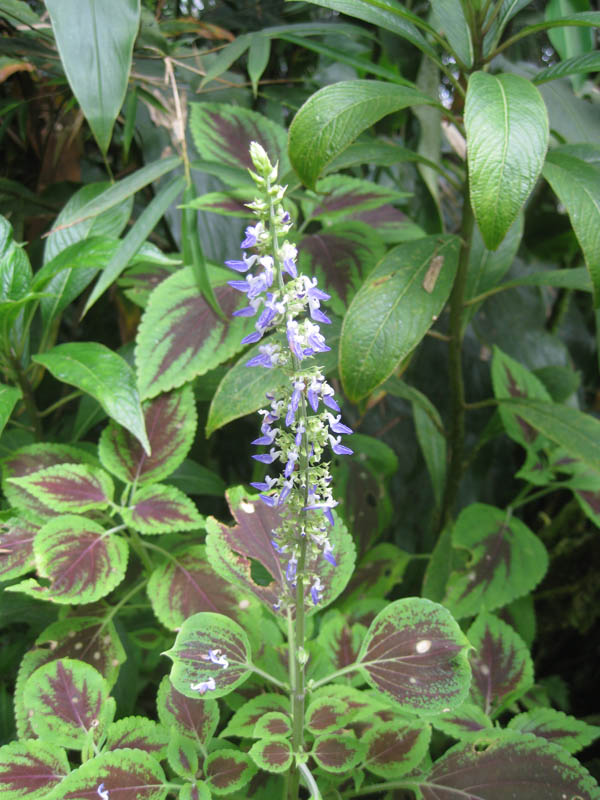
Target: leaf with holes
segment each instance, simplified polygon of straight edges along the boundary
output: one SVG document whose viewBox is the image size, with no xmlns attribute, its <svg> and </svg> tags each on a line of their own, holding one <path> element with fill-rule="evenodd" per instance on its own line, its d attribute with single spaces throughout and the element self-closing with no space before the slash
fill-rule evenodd
<svg viewBox="0 0 600 800">
<path fill-rule="evenodd" d="M 161 534 L 182 531 L 197 530 L 204 527 L 204 519 L 198 512 L 194 503 L 182 492 L 173 486 L 158 484 L 150 484 L 142 487 L 136 491 L 130 501 L 129 506 L 121 510 L 121 515 L 125 523 L 143 534 Z"/>
<path fill-rule="evenodd" d="M 189 779 L 193 779 L 197 773 L 199 764 L 198 753 L 194 742 L 182 735 L 178 730 L 171 731 L 167 754 L 170 766 L 177 775 Z"/>
<path fill-rule="evenodd" d="M 493 727 L 492 721 L 479 706 L 466 702 L 451 711 L 445 712 L 430 719 L 433 726 L 452 738 L 460 740 L 473 739 L 478 737 Z"/>
<path fill-rule="evenodd" d="M 290 700 L 283 695 L 272 693 L 265 693 L 257 696 L 248 701 L 237 710 L 229 720 L 226 727 L 220 735 L 226 737 L 232 736 L 249 738 L 253 736 L 255 727 L 264 716 L 272 712 L 278 712 L 289 716 L 290 708 Z"/>
<path fill-rule="evenodd" d="M 108 703 L 109 688 L 107 683 L 97 670 L 84 662 L 72 659 L 59 659 L 39 667 L 27 681 L 24 691 L 24 703 L 31 715 L 31 724 L 36 734 L 41 738 L 67 748 L 82 749 L 91 731 L 97 730 L 99 734 L 111 720 L 114 707 Z"/>
<path fill-rule="evenodd" d="M 152 294 L 141 321 L 136 340 L 135 356 L 140 394 L 144 400 L 182 385 L 228 360 L 243 347 L 240 340 L 254 327 L 251 319 L 238 317 L 226 323 L 215 312 L 200 294 L 191 268 L 185 267 L 161 283 Z M 239 303 L 240 293 L 226 285 L 214 289 L 219 303 L 228 320 Z"/>
<path fill-rule="evenodd" d="M 524 523 L 500 509 L 485 504 L 475 503 L 464 509 L 457 519 L 452 532 L 452 545 L 456 548 L 463 548 L 471 554 L 468 562 L 461 570 L 455 569 L 450 573 L 443 602 L 456 618 L 476 615 L 482 608 L 492 611 L 531 591 L 542 580 L 548 565 L 548 557 L 545 547 Z"/>
<path fill-rule="evenodd" d="M 165 800 L 167 793 L 166 778 L 160 765 L 153 756 L 141 750 L 124 749 L 103 753 L 87 761 L 71 772 L 46 800 L 96 800 L 103 793 L 112 800 Z"/>
<path fill-rule="evenodd" d="M 265 714 L 258 720 L 254 728 L 253 734 L 253 738 L 268 738 L 273 736 L 280 737 L 288 737 L 292 734 L 291 718 L 282 712 L 273 711 Z"/>
<path fill-rule="evenodd" d="M 353 769 L 363 758 L 365 753 L 365 745 L 350 735 L 342 734 L 318 736 L 314 742 L 311 754 L 317 764 L 328 772 L 343 773 Z"/>
<path fill-rule="evenodd" d="M 4 581 L 19 577 L 35 568 L 33 548 L 33 543 L 36 535 L 39 530 L 39 526 L 25 519 L 12 518 L 0 524 L 0 580 Z"/>
<path fill-rule="evenodd" d="M 0 748 L 0 783 L 3 787 L 2 792 L 3 800 L 44 800 L 49 792 L 69 773 L 70 768 L 66 753 L 63 749 L 48 742 L 30 740 L 10 743 Z"/>
<path fill-rule="evenodd" d="M 159 719 L 165 728 L 170 729 L 174 728 L 182 734 L 195 742 L 198 746 L 205 747 L 212 738 L 219 722 L 219 710 L 218 703 L 211 699 L 200 699 L 187 697 L 176 689 L 171 683 L 167 675 L 160 682 L 157 698 L 157 707 Z"/>
<path fill-rule="evenodd" d="M 343 727 L 351 718 L 353 714 L 347 703 L 338 698 L 332 697 L 331 698 L 321 697 L 311 702 L 306 710 L 305 717 L 305 725 L 310 732 L 316 735 L 320 735 L 333 732 Z"/>
<path fill-rule="evenodd" d="M 251 670 L 250 647 L 245 631 L 235 622 L 226 616 L 209 612 L 201 612 L 187 619 L 178 633 L 173 647 L 165 653 L 173 662 L 170 677 L 175 688 L 188 697 L 201 697 L 208 693 L 211 700 L 229 693 L 248 678 Z"/>
<path fill-rule="evenodd" d="M 472 672 L 471 699 L 484 710 L 485 714 L 493 719 L 533 686 L 533 664 L 526 645 L 513 628 L 493 615 L 481 613 L 468 631 L 468 638 L 474 648 L 470 655 Z"/>
<path fill-rule="evenodd" d="M 427 754 L 431 737 L 431 729 L 429 725 L 421 721 L 402 722 L 398 720 L 376 725 L 367 732 L 361 740 L 366 747 L 366 753 L 363 766 L 375 775 L 388 779 L 396 778 L 406 774 L 420 763 Z"/>
<path fill-rule="evenodd" d="M 7 479 L 11 482 L 23 488 L 41 502 L 55 511 L 64 513 L 73 512 L 84 512 L 89 510 L 106 508 L 111 503 L 114 490 L 113 482 L 108 474 L 102 470 L 88 465 L 68 464 L 61 464 L 42 469 L 24 477 Z"/>
<path fill-rule="evenodd" d="M 133 748 L 145 751 L 152 754 L 159 761 L 164 758 L 169 740 L 169 730 L 146 717 L 136 716 L 122 718 L 110 724 L 106 732 L 106 739 L 102 749 L 106 751 L 127 748 Z"/>
<path fill-rule="evenodd" d="M 228 794 L 241 788 L 252 778 L 256 771 L 254 764 L 248 755 L 243 752 L 228 749 L 213 752 L 205 759 L 204 768 L 207 784 L 213 794 L 219 795 Z"/>
<path fill-rule="evenodd" d="M 530 733 L 553 742 L 573 754 L 586 747 L 600 737 L 600 727 L 591 725 L 555 709 L 539 707 L 517 715 L 509 721 L 507 728 L 522 733 Z"/>
<path fill-rule="evenodd" d="M 423 800 L 454 800 L 459 797 L 469 800 L 497 800 L 511 796 L 523 800 L 562 800 L 566 797 L 581 800 L 598 800 L 597 784 L 586 770 L 573 758 L 560 747 L 533 736 L 509 731 L 490 731 L 476 741 L 458 744 L 437 761 L 427 776 L 419 781 L 419 787 Z"/>
<path fill-rule="evenodd" d="M 152 453 L 148 456 L 137 440 L 128 430 L 111 422 L 101 435 L 99 447 L 99 457 L 105 467 L 124 482 L 140 484 L 158 481 L 167 477 L 183 462 L 192 444 L 196 429 L 196 408 L 191 386 L 163 394 L 142 404 L 145 425 Z"/>
<path fill-rule="evenodd" d="M 264 738 L 254 743 L 249 752 L 249 754 L 258 767 L 267 771 L 277 773 L 286 771 L 292 763 L 293 755 L 290 742 L 282 736 L 271 736 L 268 738 Z"/>
<path fill-rule="evenodd" d="M 178 630 L 187 618 L 198 612 L 207 611 L 223 614 L 234 618 L 238 616 L 240 607 L 245 608 L 250 604 L 240 599 L 235 589 L 213 570 L 207 561 L 204 546 L 194 545 L 174 553 L 171 558 L 153 571 L 148 584 L 148 595 L 157 618 L 170 630 Z"/>
<path fill-rule="evenodd" d="M 433 714 L 460 704 L 467 694 L 470 676 L 467 652 L 469 643 L 450 613 L 442 606 L 422 598 L 407 598 L 393 602 L 375 617 L 364 640 L 358 664 L 372 686 L 410 710 Z"/>
</svg>

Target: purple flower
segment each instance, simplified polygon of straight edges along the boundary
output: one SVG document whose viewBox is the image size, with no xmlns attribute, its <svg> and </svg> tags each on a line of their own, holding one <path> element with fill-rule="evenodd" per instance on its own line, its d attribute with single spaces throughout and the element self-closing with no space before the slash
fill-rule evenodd
<svg viewBox="0 0 600 800">
<path fill-rule="evenodd" d="M 268 506 L 273 507 L 277 505 L 277 497 L 275 496 L 267 496 L 269 495 L 260 494 L 259 496 L 263 503 Z"/>
<path fill-rule="evenodd" d="M 263 232 L 264 226 L 260 222 L 255 226 L 248 226 L 245 231 L 245 238 L 240 245 L 241 249 L 244 249 L 256 246 L 258 239 L 259 235 Z"/>
<path fill-rule="evenodd" d="M 261 339 L 263 334 L 259 331 L 255 331 L 242 339 L 240 343 L 245 344 L 256 343 Z"/>
<path fill-rule="evenodd" d="M 269 453 L 265 454 L 253 455 L 252 458 L 262 463 L 269 464 L 273 463 L 278 457 L 281 453 L 280 451 L 276 451 L 275 448 L 271 448 Z"/>
<path fill-rule="evenodd" d="M 327 412 L 327 416 L 329 420 L 329 425 L 332 432 L 339 434 L 352 434 L 353 430 L 348 427 L 341 422 L 341 414 L 336 418 L 331 414 Z"/>
<path fill-rule="evenodd" d="M 279 345 L 266 344 L 259 347 L 259 355 L 253 357 L 246 362 L 245 366 L 249 367 L 258 366 L 262 366 L 269 369 L 275 367 L 279 361 L 280 349 Z"/>
<path fill-rule="evenodd" d="M 247 293 L 249 289 L 249 284 L 247 280 L 244 281 L 240 280 L 232 280 L 228 281 L 228 285 L 237 290 L 242 292 Z"/>
<path fill-rule="evenodd" d="M 329 562 L 332 566 L 337 567 L 337 563 L 333 555 L 333 546 L 328 542 L 326 542 L 323 553 L 324 558 Z M 327 510 L 331 516 L 331 510 L 327 509 Z"/>
<path fill-rule="evenodd" d="M 299 337 L 298 323 L 294 320 L 289 320 L 286 329 L 287 337 L 290 349 L 295 356 L 300 361 L 304 358 L 303 345 Z"/>
<path fill-rule="evenodd" d="M 297 558 L 293 555 L 288 562 L 286 569 L 286 580 L 290 583 L 295 582 L 296 573 L 297 569 Z"/>
<path fill-rule="evenodd" d="M 319 604 L 320 598 L 320 593 L 324 587 L 321 582 L 319 577 L 316 577 L 310 589 L 312 601 L 315 606 Z"/>
<path fill-rule="evenodd" d="M 329 434 L 329 438 L 333 452 L 338 455 L 353 455 L 353 450 L 341 444 L 341 436 L 334 437 Z"/>
<path fill-rule="evenodd" d="M 253 266 L 256 261 L 258 257 L 255 255 L 247 256 L 244 252 L 243 256 L 243 260 L 229 260 L 224 262 L 227 267 L 234 270 L 242 273 L 247 272 L 249 268 Z"/>
<path fill-rule="evenodd" d="M 327 394 L 323 393 L 323 400 L 324 404 L 333 410 L 339 412 L 340 410 L 339 406 L 335 400 L 333 396 L 333 391 L 331 394 Z"/>
</svg>

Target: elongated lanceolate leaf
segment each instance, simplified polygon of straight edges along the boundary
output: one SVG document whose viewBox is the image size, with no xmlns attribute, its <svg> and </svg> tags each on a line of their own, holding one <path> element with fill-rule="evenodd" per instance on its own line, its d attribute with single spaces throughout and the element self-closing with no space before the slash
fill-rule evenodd
<svg viewBox="0 0 600 800">
<path fill-rule="evenodd" d="M 246 785 L 257 771 L 249 755 L 241 751 L 227 749 L 213 752 L 205 759 L 204 768 L 208 787 L 214 795 L 225 795 L 235 791 Z"/>
<path fill-rule="evenodd" d="M 194 503 L 185 494 L 175 487 L 158 484 L 152 484 L 142 487 L 134 493 L 127 508 L 123 508 L 121 513 L 125 523 L 139 532 L 145 534 L 158 534 L 193 530 L 204 527 L 204 519 L 198 512 Z"/>
<path fill-rule="evenodd" d="M 33 569 L 35 565 L 33 550 L 33 542 L 36 535 L 39 530 L 39 526 L 25 519 L 12 518 L 0 524 L 0 580 L 4 581 L 13 578 L 17 578 Z"/>
<path fill-rule="evenodd" d="M 69 773 L 70 769 L 66 753 L 63 749 L 49 742 L 30 740 L 26 741 L 13 742 L 0 748 L 0 783 L 2 787 L 3 800 L 41 800 Z"/>
<path fill-rule="evenodd" d="M 250 673 L 250 647 L 245 631 L 235 622 L 224 615 L 204 612 L 192 616 L 185 621 L 176 638 L 173 648 L 165 653 L 174 663 L 169 677 L 176 689 L 188 697 L 201 697 L 206 694 L 213 699 L 226 695 L 246 680 Z"/>
<path fill-rule="evenodd" d="M 473 677 L 471 688 L 471 698 L 484 710 L 485 714 L 493 718 L 497 716 L 500 712 L 530 689 L 533 684 L 533 664 L 526 645 L 512 627 L 492 615 L 483 613 L 479 616 L 468 631 L 468 638 L 475 650 L 471 654 L 471 665 Z"/>
<path fill-rule="evenodd" d="M 386 115 L 410 106 L 425 104 L 437 105 L 436 101 L 415 89 L 381 81 L 355 80 L 335 83 L 316 92 L 300 108 L 291 124 L 289 132 L 289 152 L 292 165 L 304 183 L 310 188 L 314 188 L 316 182 L 330 162 L 344 150 L 364 131 Z"/>
<path fill-rule="evenodd" d="M 562 60 L 555 64 L 537 73 L 533 79 L 533 82 L 538 85 L 550 81 L 563 78 L 575 74 L 585 74 L 600 71 L 600 53 L 596 52 L 591 52 Z"/>
<path fill-rule="evenodd" d="M 453 547 L 467 549 L 470 554 L 470 559 L 463 569 L 452 571 L 449 577 L 443 602 L 457 618 L 474 615 L 483 610 L 494 610 L 531 591 L 543 579 L 548 563 L 548 556 L 543 544 L 522 521 L 499 509 L 485 504 L 475 503 L 464 509 L 456 521 L 452 535 Z"/>
<path fill-rule="evenodd" d="M 466 67 L 470 68 L 473 64 L 474 51 L 468 23 L 465 17 L 463 7 L 458 0 L 432 0 L 431 4 L 433 21 L 439 31 L 443 33 L 451 46 Z"/>
<path fill-rule="evenodd" d="M 340 372 L 345 390 L 351 400 L 358 401 L 369 394 L 391 375 L 398 365 L 422 339 L 437 318 L 451 291 L 458 261 L 458 238 L 454 236 L 431 236 L 400 245 L 391 250 L 370 274 L 352 302 L 343 323 L 340 347 Z M 426 278 L 432 275 L 431 269 L 436 271 L 435 281 L 428 283 Z"/>
<path fill-rule="evenodd" d="M 219 710 L 218 703 L 211 698 L 201 699 L 187 697 L 175 689 L 166 675 L 160 684 L 157 697 L 157 708 L 160 721 L 168 729 L 174 727 L 183 735 L 194 741 L 197 745 L 206 747 L 213 736 L 219 721 Z"/>
<path fill-rule="evenodd" d="M 17 388 L 0 384 L 0 433 L 1 433 L 9 419 L 16 404 L 21 396 L 21 391 Z"/>
<path fill-rule="evenodd" d="M 124 717 L 110 724 L 106 731 L 106 738 L 102 751 L 116 750 L 126 748 L 135 748 L 152 754 L 158 761 L 165 757 L 169 736 L 169 730 L 150 719 L 139 716 Z"/>
<path fill-rule="evenodd" d="M 62 63 L 72 89 L 83 110 L 102 152 L 106 154 L 110 142 L 113 126 L 124 100 L 131 63 L 134 41 L 138 31 L 140 15 L 140 0 L 104 0 L 100 5 L 93 0 L 48 0 L 47 5 Z M 119 25 L 114 24 L 115 19 L 119 19 Z"/>
<path fill-rule="evenodd" d="M 250 749 L 249 754 L 257 766 L 261 769 L 271 772 L 279 773 L 287 770 L 292 762 L 293 756 L 291 745 L 289 741 L 283 737 L 271 736 L 272 737 L 258 740 Z"/>
<path fill-rule="evenodd" d="M 129 749 L 122 749 L 103 753 L 85 762 L 68 776 L 46 800 L 88 800 L 105 799 L 101 793 L 110 800 L 165 800 L 167 792 L 165 775 L 157 760 L 151 755 L 143 750 Z"/>
<path fill-rule="evenodd" d="M 560 747 L 532 736 L 505 731 L 496 731 L 484 734 L 479 740 L 458 744 L 436 762 L 427 777 L 418 784 L 423 800 L 455 800 L 459 797 L 463 800 L 497 800 L 513 796 L 519 800 L 561 800 L 568 799 L 595 800 L 599 797 L 597 784 L 583 767 Z"/>
<path fill-rule="evenodd" d="M 589 745 L 600 736 L 600 727 L 591 725 L 555 709 L 551 708 L 535 708 L 511 718 L 506 728 L 523 733 L 530 733 L 559 745 L 570 753 L 575 753 Z"/>
<path fill-rule="evenodd" d="M 548 143 L 549 127 L 546 106 L 536 87 L 524 78 L 513 74 L 497 75 L 476 71 L 469 78 L 465 107 L 465 124 L 467 135 L 470 198 L 477 222 L 487 248 L 493 251 L 497 248 L 516 218 L 519 211 L 531 192 L 541 171 Z"/>
<path fill-rule="evenodd" d="M 140 441 L 147 454 L 150 454 L 150 445 L 146 434 L 140 401 L 133 371 L 123 358 L 103 345 L 95 342 L 78 342 L 58 345 L 45 354 L 34 356 L 33 360 L 44 366 L 58 379 L 75 386 L 90 395 L 97 400 L 109 416 L 128 430 Z"/>
<path fill-rule="evenodd" d="M 431 729 L 428 724 L 418 721 L 403 723 L 394 719 L 394 721 L 375 725 L 361 738 L 366 747 L 364 766 L 371 772 L 381 777 L 390 779 L 404 775 L 419 764 L 427 753 L 431 736 Z"/>
<path fill-rule="evenodd" d="M 7 479 L 13 483 L 25 489 L 56 512 L 82 512 L 94 509 L 106 508 L 111 502 L 114 489 L 110 476 L 102 470 L 87 465 L 69 464 L 61 464 L 42 469 L 28 476 Z"/>
<path fill-rule="evenodd" d="M 470 675 L 467 652 L 469 643 L 449 612 L 441 606 L 423 598 L 408 598 L 392 603 L 379 613 L 370 626 L 363 644 L 358 664 L 372 686 L 409 709 L 420 712 L 434 714 L 457 705 L 463 701 L 468 690 Z"/>
<path fill-rule="evenodd" d="M 26 708 L 32 712 L 31 723 L 36 734 L 44 740 L 69 748 L 82 748 L 89 733 L 98 728 L 100 733 L 109 720 L 111 708 L 107 704 L 109 694 L 108 685 L 102 676 L 92 667 L 84 662 L 70 659 L 59 659 L 39 667 L 28 680 L 25 687 L 24 700 Z"/>
</svg>

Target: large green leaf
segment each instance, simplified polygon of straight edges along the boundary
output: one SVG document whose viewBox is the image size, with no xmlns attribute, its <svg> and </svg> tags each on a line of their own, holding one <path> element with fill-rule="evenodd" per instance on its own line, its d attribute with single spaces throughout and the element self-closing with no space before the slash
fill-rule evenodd
<svg viewBox="0 0 600 800">
<path fill-rule="evenodd" d="M 71 87 L 88 121 L 101 150 L 106 154 L 110 142 L 113 126 L 124 100 L 130 69 L 134 42 L 138 31 L 140 15 L 140 0 L 47 0 L 46 5 L 49 12 L 61 60 Z"/>
<path fill-rule="evenodd" d="M 21 396 L 21 391 L 17 388 L 0 384 L 0 433 L 1 433 L 9 419 L 16 404 Z"/>
<path fill-rule="evenodd" d="M 340 372 L 346 393 L 351 400 L 356 401 L 366 396 L 391 375 L 401 361 L 413 350 L 436 320 L 450 293 L 458 261 L 459 240 L 454 235 L 426 237 L 399 245 L 389 252 L 370 274 L 352 302 L 343 323 L 340 347 Z"/>
<path fill-rule="evenodd" d="M 563 60 L 575 57 L 588 53 L 594 49 L 595 36 L 594 31 L 587 27 L 579 27 L 572 26 L 553 28 L 548 31 L 548 36 L 552 45 Z M 545 9 L 545 17 L 547 21 L 553 21 L 562 17 L 567 17 L 578 12 L 586 12 L 590 10 L 590 0 L 550 0 Z M 579 79 L 575 85 L 580 86 L 583 79 Z"/>
<path fill-rule="evenodd" d="M 304 183 L 311 189 L 330 162 L 344 150 L 363 132 L 386 115 L 410 106 L 426 104 L 438 105 L 436 100 L 412 88 L 379 81 L 355 80 L 340 82 L 323 88 L 311 96 L 298 111 L 289 129 L 289 152 L 292 165 Z"/>
<path fill-rule="evenodd" d="M 533 79 L 534 84 L 539 84 L 558 79 L 575 74 L 585 74 L 600 71 L 600 53 L 596 52 L 591 52 L 563 60 L 537 73 Z"/>
<path fill-rule="evenodd" d="M 433 20 L 437 26 L 438 30 L 442 31 L 456 54 L 468 69 L 473 65 L 474 52 L 468 23 L 464 14 L 464 7 L 460 0 L 431 0 L 431 4 Z"/>
<path fill-rule="evenodd" d="M 539 91 L 527 79 L 511 74 L 491 75 L 482 71 L 470 75 L 465 105 L 465 123 L 467 138 L 470 196 L 472 206 L 486 247 L 494 251 L 502 241 L 532 190 L 542 168 L 547 147 L 549 131 L 547 111 Z"/>
</svg>

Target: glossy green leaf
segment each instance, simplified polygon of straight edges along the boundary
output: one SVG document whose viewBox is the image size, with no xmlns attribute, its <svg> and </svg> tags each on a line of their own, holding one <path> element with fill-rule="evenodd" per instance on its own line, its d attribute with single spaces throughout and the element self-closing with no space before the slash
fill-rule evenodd
<svg viewBox="0 0 600 800">
<path fill-rule="evenodd" d="M 517 715 L 508 721 L 507 729 L 524 733 L 530 733 L 559 745 L 570 753 L 575 753 L 588 746 L 600 736 L 600 727 L 592 725 L 555 709 L 539 707 Z"/>
<path fill-rule="evenodd" d="M 459 239 L 454 236 L 431 236 L 400 245 L 391 250 L 370 274 L 352 302 L 343 323 L 340 347 L 340 374 L 348 397 L 355 402 L 368 395 L 390 376 L 401 362 L 422 339 L 441 311 L 451 290 L 458 261 Z"/>
<path fill-rule="evenodd" d="M 578 56 L 593 51 L 595 44 L 595 36 L 594 31 L 586 27 L 559 27 L 548 30 L 548 36 L 553 47 L 563 60 Z M 550 0 L 545 7 L 545 21 L 552 21 L 564 17 L 568 17 L 579 12 L 585 12 L 590 11 L 590 0 Z M 575 84 L 580 85 L 581 81 Z"/>
<path fill-rule="evenodd" d="M 1 384 L 0 385 L 0 433 L 1 433 L 9 419 L 16 404 L 21 396 L 21 392 L 18 388 Z"/>
<path fill-rule="evenodd" d="M 0 781 L 2 788 L 3 800 L 44 800 L 50 790 L 59 783 L 70 771 L 66 751 L 52 742 L 29 740 L 9 743 L 0 748 Z"/>
<path fill-rule="evenodd" d="M 40 23 L 40 18 L 29 6 L 25 0 L 3 0 L 0 3 L 0 16 L 6 19 L 12 24 L 21 23 L 25 25 L 36 25 Z"/>
<path fill-rule="evenodd" d="M 202 86 L 218 77 L 228 70 L 231 65 L 248 49 L 251 41 L 250 35 L 246 34 L 241 34 L 232 41 L 227 44 L 218 54 L 210 66 L 202 80 Z"/>
<path fill-rule="evenodd" d="M 467 68 L 472 67 L 474 55 L 473 48 L 469 26 L 464 14 L 464 7 L 459 0 L 432 0 L 431 4 L 432 14 L 432 20 L 436 26 L 437 30 L 443 34 L 456 54 Z"/>
<path fill-rule="evenodd" d="M 140 15 L 140 0 L 105 0 L 100 4 L 92 0 L 48 0 L 46 4 L 49 12 L 58 49 L 70 85 L 88 121 L 101 150 L 106 154 L 110 142 L 114 123 L 123 103 L 128 81 L 134 43 L 138 30 Z M 119 25 L 114 24 L 115 19 L 119 19 Z"/>
<path fill-rule="evenodd" d="M 133 434 L 142 445 L 147 454 L 150 455 L 150 446 L 146 432 L 140 400 L 133 371 L 123 358 L 100 343 L 92 342 L 78 342 L 58 345 L 47 353 L 34 356 L 33 360 L 47 368 L 57 379 L 73 385 L 95 398 L 110 417 Z"/>
<path fill-rule="evenodd" d="M 533 82 L 537 85 L 550 81 L 560 79 L 570 75 L 594 73 L 600 71 L 600 53 L 596 52 L 591 52 L 565 59 L 537 73 L 533 78 Z"/>
<path fill-rule="evenodd" d="M 291 765 L 293 758 L 292 748 L 290 742 L 285 738 L 281 736 L 271 736 L 267 738 L 260 739 L 252 745 L 249 754 L 255 763 L 259 768 L 267 771 L 276 773 L 285 772 Z"/>
<path fill-rule="evenodd" d="M 512 74 L 493 75 L 476 71 L 469 78 L 465 107 L 465 124 L 467 136 L 470 200 L 486 247 L 493 251 L 499 246 L 531 192 L 542 169 L 548 141 L 549 127 L 547 111 L 539 91 L 526 79 Z"/>
<path fill-rule="evenodd" d="M 269 60 L 271 47 L 271 39 L 260 34 L 252 34 L 248 54 L 248 74 L 250 78 L 254 95 L 256 97 L 258 89 L 258 84 L 263 73 L 267 66 Z"/>
<path fill-rule="evenodd" d="M 314 188 L 316 181 L 331 161 L 342 152 L 364 131 L 386 115 L 410 106 L 425 104 L 437 105 L 437 101 L 412 88 L 378 81 L 356 80 L 339 82 L 319 90 L 306 101 L 296 114 L 289 129 L 289 152 L 292 165 L 304 183 L 310 188 Z"/>
</svg>

